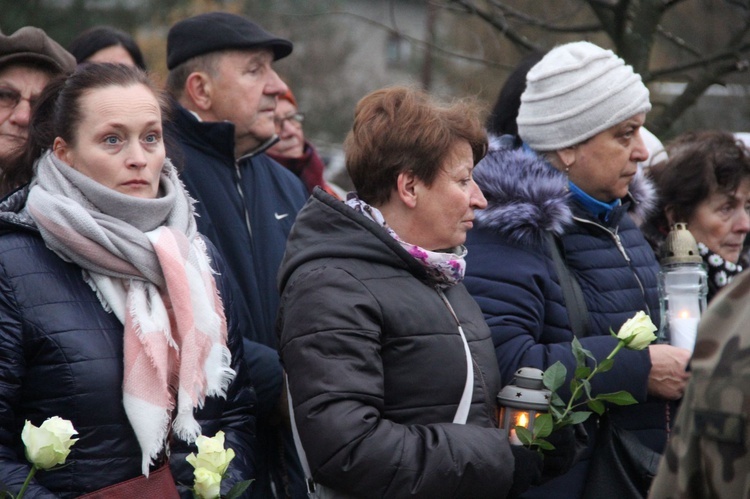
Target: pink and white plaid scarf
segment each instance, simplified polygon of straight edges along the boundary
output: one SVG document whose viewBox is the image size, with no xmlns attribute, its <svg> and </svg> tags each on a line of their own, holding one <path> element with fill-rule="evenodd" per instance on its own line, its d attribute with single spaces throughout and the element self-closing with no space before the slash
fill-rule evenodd
<svg viewBox="0 0 750 499">
<path fill-rule="evenodd" d="M 86 280 L 93 287 L 104 307 L 113 312 L 124 325 L 124 360 L 123 405 L 143 452 L 142 471 L 148 477 L 149 466 L 165 446 L 171 421 L 174 435 L 187 442 L 193 442 L 202 432 L 193 414 L 195 408 L 201 408 L 207 396 L 224 396 L 235 374 L 231 367 L 231 354 L 227 347 L 227 327 L 222 305 L 203 240 L 196 232 L 192 203 L 169 161 L 164 164 L 158 199 L 141 199 L 122 194 L 101 185 L 73 169 L 49 153 L 39 159 L 37 175 L 29 194 L 26 208 L 36 223 L 47 245 L 62 258 L 82 266 Z"/>
</svg>

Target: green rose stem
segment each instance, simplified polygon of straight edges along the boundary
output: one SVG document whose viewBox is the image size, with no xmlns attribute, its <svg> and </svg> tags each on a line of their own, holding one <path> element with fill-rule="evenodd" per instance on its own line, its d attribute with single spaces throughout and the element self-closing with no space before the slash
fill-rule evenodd
<svg viewBox="0 0 750 499">
<path fill-rule="evenodd" d="M 35 474 L 38 469 L 36 465 L 32 465 L 32 466 L 31 470 L 25 480 L 21 489 L 16 497 L 16 499 L 22 499 L 23 496 Z"/>
<path fill-rule="evenodd" d="M 576 407 L 586 404 L 586 401 L 575 404 L 573 402 L 579 398 L 581 389 L 590 382 L 594 375 L 603 370 L 603 366 L 607 366 L 614 357 L 625 345 L 625 341 L 619 340 L 617 345 L 607 357 L 602 362 L 597 364 L 594 370 L 585 378 L 583 382 L 578 384 L 573 392 L 563 413 L 559 418 L 559 420 L 564 421 L 566 416 Z"/>
</svg>

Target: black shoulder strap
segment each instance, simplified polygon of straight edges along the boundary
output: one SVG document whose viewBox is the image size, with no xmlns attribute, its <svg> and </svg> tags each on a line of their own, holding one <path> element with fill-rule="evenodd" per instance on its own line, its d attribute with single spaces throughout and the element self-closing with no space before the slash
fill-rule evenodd
<svg viewBox="0 0 750 499">
<path fill-rule="evenodd" d="M 580 339 L 587 336 L 589 332 L 589 315 L 585 300 L 579 283 L 570 271 L 563 258 L 557 239 L 554 234 L 546 231 L 545 235 L 547 244 L 552 256 L 561 286 L 571 328 L 575 336 Z"/>
</svg>

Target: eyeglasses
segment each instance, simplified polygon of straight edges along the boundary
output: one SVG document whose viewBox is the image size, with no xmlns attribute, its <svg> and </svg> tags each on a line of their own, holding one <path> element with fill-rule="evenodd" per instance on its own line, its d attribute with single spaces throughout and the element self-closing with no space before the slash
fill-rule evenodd
<svg viewBox="0 0 750 499">
<path fill-rule="evenodd" d="M 304 122 L 305 116 L 302 112 L 298 112 L 284 117 L 274 117 L 274 123 L 277 130 L 281 130 L 287 121 L 291 122 L 293 125 L 298 127 Z"/>
<path fill-rule="evenodd" d="M 23 97 L 18 91 L 12 88 L 0 86 L 0 109 L 11 110 L 15 108 L 19 104 L 21 100 L 25 100 L 29 102 L 30 107 L 33 107 L 37 99 L 36 97 L 30 98 Z"/>
</svg>

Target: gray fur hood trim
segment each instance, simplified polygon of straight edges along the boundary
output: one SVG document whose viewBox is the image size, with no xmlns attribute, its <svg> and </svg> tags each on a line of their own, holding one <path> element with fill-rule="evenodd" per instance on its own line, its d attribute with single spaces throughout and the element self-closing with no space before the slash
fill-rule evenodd
<svg viewBox="0 0 750 499">
<path fill-rule="evenodd" d="M 476 211 L 477 227 L 487 229 L 502 235 L 515 243 L 525 245 L 537 244 L 542 240 L 544 232 L 549 231 L 559 235 L 565 231 L 565 227 L 573 223 L 572 203 L 567 187 L 568 180 L 564 174 L 552 167 L 543 159 L 531 151 L 503 147 L 511 142 L 502 137 L 491 141 L 493 146 L 488 154 L 475 168 L 474 178 L 488 201 L 487 209 Z M 655 189 L 640 169 L 631 182 L 628 197 L 622 201 L 630 203 L 629 211 L 637 221 L 644 220 L 655 204 Z"/>
</svg>

